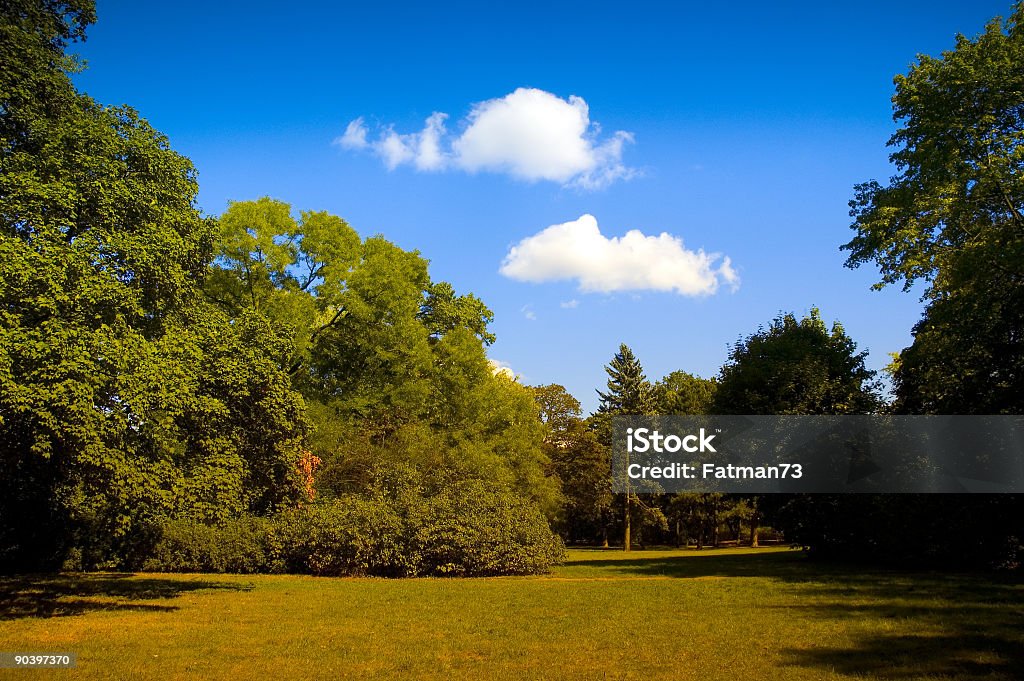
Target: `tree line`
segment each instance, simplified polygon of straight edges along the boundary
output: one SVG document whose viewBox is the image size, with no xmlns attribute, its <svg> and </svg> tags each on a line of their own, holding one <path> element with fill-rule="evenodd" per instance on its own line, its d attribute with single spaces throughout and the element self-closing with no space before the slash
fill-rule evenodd
<svg viewBox="0 0 1024 681">
<path fill-rule="evenodd" d="M 848 265 L 878 264 L 883 285 L 926 281 L 926 307 L 910 345 L 891 365 L 895 399 L 888 404 L 857 346 L 838 323 L 827 326 L 816 309 L 802 319 L 785 313 L 735 344 L 717 377 L 708 380 L 679 371 L 651 383 L 630 348 L 622 346 L 606 368 L 610 377 L 598 411 L 584 418 L 578 401 L 559 386 L 526 387 L 491 368 L 486 356 L 493 314 L 479 298 L 430 277 L 427 260 L 378 236 L 362 237 L 340 217 L 267 198 L 232 203 L 218 218 L 201 214 L 196 205 L 198 182 L 194 166 L 131 107 L 102 105 L 75 89 L 70 76 L 83 67 L 68 50 L 97 18 L 89 0 L 20 0 L 3 4 L 0 31 L 0 486 L 0 569 L 148 569 L 403 575 L 525 574 L 544 570 L 562 557 L 562 542 L 714 545 L 727 536 L 754 542 L 767 532 L 824 554 L 1014 564 L 1024 531 L 1020 497 L 613 495 L 610 486 L 610 422 L 614 414 L 1018 413 L 1021 405 L 1024 121 L 1024 6 L 939 58 L 922 57 L 895 85 L 894 178 L 856 187 Z"/>
</svg>

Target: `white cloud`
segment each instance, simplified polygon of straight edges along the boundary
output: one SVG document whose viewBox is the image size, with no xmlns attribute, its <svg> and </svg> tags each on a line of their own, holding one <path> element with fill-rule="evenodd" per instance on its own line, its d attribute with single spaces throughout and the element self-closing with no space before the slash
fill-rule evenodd
<svg viewBox="0 0 1024 681">
<path fill-rule="evenodd" d="M 413 161 L 414 153 L 408 136 L 401 136 L 389 129 L 384 136 L 373 144 L 374 149 L 384 162 L 388 169 L 392 170 L 401 164 Z"/>
<path fill-rule="evenodd" d="M 622 163 L 623 146 L 634 141 L 632 133 L 619 131 L 601 140 L 599 125 L 590 121 L 588 105 L 583 99 L 574 95 L 565 100 L 540 89 L 520 88 L 505 96 L 476 103 L 460 126 L 462 132 L 450 139 L 444 124 L 448 114 L 434 112 L 419 133 L 398 134 L 389 126 L 378 131 L 377 139 L 370 141 L 362 117 L 352 121 L 343 136 L 334 141 L 347 149 L 374 149 L 390 170 L 407 163 L 421 170 L 459 169 L 468 172 L 488 172 L 505 173 L 526 181 L 548 181 L 590 189 L 600 188 L 620 179 L 628 179 L 637 173 Z"/>
<path fill-rule="evenodd" d="M 682 295 L 697 296 L 714 294 L 723 283 L 735 292 L 739 285 L 739 278 L 729 258 L 716 253 L 687 249 L 680 238 L 664 232 L 654 237 L 633 229 L 621 237 L 606 237 L 600 231 L 597 219 L 586 213 L 575 221 L 554 225 L 522 240 L 510 249 L 501 266 L 500 273 L 512 279 L 531 282 L 577 280 L 580 292 L 605 292 L 646 290 L 669 291 Z"/>
<path fill-rule="evenodd" d="M 572 300 L 561 302 L 560 307 L 564 309 L 574 309 L 578 307 L 579 303 L 578 299 L 570 299 Z"/>
<path fill-rule="evenodd" d="M 521 312 L 526 319 L 532 321 L 536 320 L 536 315 L 532 308 L 532 305 L 528 304 L 521 307 Z"/>
<path fill-rule="evenodd" d="M 517 380 L 517 375 L 508 364 L 500 360 L 488 359 L 492 374 L 496 376 L 500 375 L 512 380 Z"/>
<path fill-rule="evenodd" d="M 333 141 L 344 148 L 353 149 L 363 149 L 368 146 L 367 137 L 368 132 L 362 116 L 350 122 L 346 128 L 345 133 Z"/>
<path fill-rule="evenodd" d="M 425 170 L 436 170 L 444 166 L 446 159 L 441 147 L 441 140 L 445 133 L 444 122 L 447 118 L 447 114 L 434 112 L 427 120 L 425 127 L 422 132 L 418 134 L 415 162 L 418 169 Z"/>
</svg>

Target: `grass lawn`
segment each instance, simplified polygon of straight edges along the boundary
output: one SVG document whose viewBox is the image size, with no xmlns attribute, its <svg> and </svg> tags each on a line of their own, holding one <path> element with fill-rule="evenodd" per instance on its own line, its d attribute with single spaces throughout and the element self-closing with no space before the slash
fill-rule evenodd
<svg viewBox="0 0 1024 681">
<path fill-rule="evenodd" d="M 548 576 L 527 578 L 386 580 L 267 576 L 92 574 L 0 579 L 0 651 L 77 652 L 79 666 L 73 670 L 1 670 L 0 678 L 152 679 L 341 679 L 346 678 L 487 679 L 987 679 L 1024 679 L 1024 585 L 983 576 L 893 572 L 813 563 L 796 551 L 770 548 L 693 551 L 571 551 L 568 563 Z"/>
</svg>

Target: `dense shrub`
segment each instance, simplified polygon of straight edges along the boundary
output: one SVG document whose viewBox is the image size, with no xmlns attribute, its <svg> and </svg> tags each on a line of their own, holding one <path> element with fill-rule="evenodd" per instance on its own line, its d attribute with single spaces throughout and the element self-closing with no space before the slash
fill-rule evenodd
<svg viewBox="0 0 1024 681">
<path fill-rule="evenodd" d="M 472 480 L 454 485 L 426 501 L 421 524 L 415 535 L 415 548 L 420 557 L 420 573 L 427 575 L 480 576 L 534 574 L 544 572 L 564 558 L 564 548 L 560 538 L 552 533 L 544 516 L 536 506 L 509 492 L 490 488 L 480 481 Z"/>
<path fill-rule="evenodd" d="M 544 572 L 564 557 L 562 541 L 553 534 L 538 507 L 506 490 L 477 481 L 466 481 L 449 487 L 432 497 L 343 496 L 326 502 L 283 512 L 269 518 L 244 517 L 214 525 L 179 520 L 165 525 L 148 559 L 143 562 L 143 570 L 169 572 L 296 573 L 329 576 L 480 576 L 532 574 Z"/>
<path fill-rule="evenodd" d="M 408 576 L 417 573 L 417 558 L 409 549 L 407 524 L 391 503 L 380 497 L 345 496 L 326 504 L 305 507 L 279 515 L 275 519 L 285 539 L 285 565 L 289 572 L 328 576 L 347 575 Z"/>
<path fill-rule="evenodd" d="M 283 560 L 284 547 L 278 524 L 265 518 L 241 517 L 214 526 L 187 520 L 173 521 L 165 525 L 150 557 L 141 565 L 144 571 L 171 572 L 264 573 L 284 572 L 285 568 Z"/>
</svg>

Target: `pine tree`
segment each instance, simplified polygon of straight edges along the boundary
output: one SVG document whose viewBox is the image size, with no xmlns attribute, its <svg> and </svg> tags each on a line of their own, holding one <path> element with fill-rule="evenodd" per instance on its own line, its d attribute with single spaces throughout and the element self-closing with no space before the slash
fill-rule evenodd
<svg viewBox="0 0 1024 681">
<path fill-rule="evenodd" d="M 597 391 L 601 399 L 598 411 L 604 426 L 603 431 L 610 437 L 611 417 L 621 415 L 649 415 L 654 413 L 655 399 L 653 388 L 644 373 L 641 364 L 627 345 L 621 344 L 619 350 L 605 369 L 609 376 L 607 383 L 608 392 Z M 624 551 L 631 551 L 631 529 L 632 495 L 627 480 L 624 504 Z"/>
<path fill-rule="evenodd" d="M 609 376 L 607 383 L 608 392 L 597 391 L 601 399 L 599 412 L 611 415 L 647 415 L 653 413 L 654 405 L 654 397 L 653 388 L 644 374 L 641 364 L 627 345 L 621 343 L 619 352 L 615 354 L 612 361 L 605 369 Z"/>
</svg>

